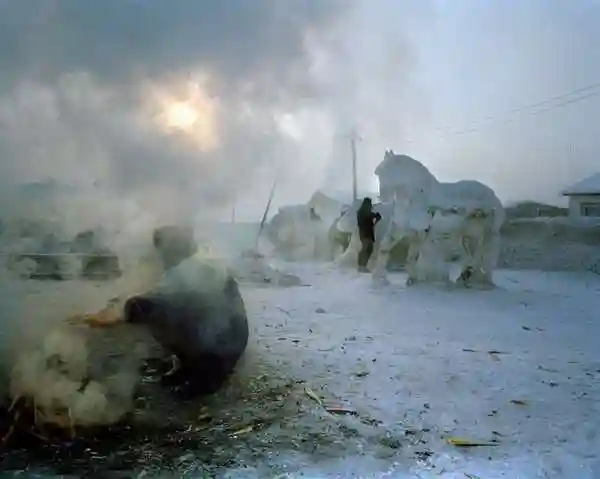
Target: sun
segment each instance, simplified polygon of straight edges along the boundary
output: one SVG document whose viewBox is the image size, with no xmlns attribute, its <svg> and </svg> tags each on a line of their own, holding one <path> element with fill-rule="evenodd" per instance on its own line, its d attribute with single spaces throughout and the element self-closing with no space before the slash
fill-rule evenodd
<svg viewBox="0 0 600 479">
<path fill-rule="evenodd" d="M 202 151 L 210 151 L 218 148 L 220 141 L 218 126 L 219 103 L 217 99 L 210 96 L 202 81 L 188 81 L 152 86 L 150 92 L 150 106 L 155 112 L 154 119 L 157 126 L 167 134 L 177 136 L 192 143 Z"/>
<path fill-rule="evenodd" d="M 185 131 L 190 131 L 198 120 L 199 119 L 200 113 L 190 104 L 186 102 L 179 102 L 171 105 L 167 106 L 165 113 L 165 120 L 168 128 L 178 129 Z"/>
</svg>

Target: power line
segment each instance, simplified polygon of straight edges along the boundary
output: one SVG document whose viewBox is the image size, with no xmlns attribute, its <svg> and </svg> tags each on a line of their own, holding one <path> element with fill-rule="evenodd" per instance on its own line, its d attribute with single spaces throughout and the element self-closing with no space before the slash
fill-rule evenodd
<svg viewBox="0 0 600 479">
<path fill-rule="evenodd" d="M 536 116 L 542 113 L 547 112 L 551 110 L 561 108 L 596 96 L 600 95 L 600 91 L 596 91 L 588 94 L 558 103 L 552 105 L 546 108 L 540 110 L 536 110 L 531 112 L 531 116 Z M 465 134 L 478 131 L 484 128 L 489 125 L 487 125 L 477 128 L 473 128 L 454 132 L 454 134 Z M 492 119 L 491 123 L 510 123 L 514 121 L 514 118 L 507 118 L 494 122 Z M 527 111 L 525 110 L 519 110 L 522 111 Z"/>
<path fill-rule="evenodd" d="M 597 92 L 592 92 L 582 96 L 572 99 L 553 105 L 553 108 L 557 108 L 561 107 L 587 99 L 593 97 L 600 95 L 600 91 L 595 91 Z M 538 113 L 542 113 L 552 108 L 546 108 L 546 109 L 538 111 L 536 114 Z"/>
<path fill-rule="evenodd" d="M 500 118 L 491 116 L 484 119 L 488 124 L 460 130 L 449 131 L 451 127 L 439 128 L 434 129 L 434 131 L 446 131 L 447 133 L 441 136 L 442 139 L 450 136 L 467 134 L 479 131 L 491 124 L 500 123 L 510 123 L 514 121 L 514 114 L 531 111 L 532 117 L 551 110 L 568 106 L 600 95 L 600 90 L 595 90 L 600 88 L 600 82 L 596 82 L 580 88 L 533 103 L 527 104 L 510 109 L 507 113 L 512 113 L 512 116 Z M 588 93 L 571 98 L 574 95 L 580 94 L 587 92 Z M 546 108 L 536 109 L 545 105 L 550 105 Z M 407 143 L 413 143 L 415 140 L 408 140 Z"/>
<path fill-rule="evenodd" d="M 514 113 L 533 108 L 545 105 L 553 102 L 576 94 L 595 89 L 600 87 L 600 81 L 580 88 L 572 90 L 566 93 L 561 94 L 544 100 L 529 104 L 523 105 L 519 107 L 509 110 L 508 113 Z"/>
</svg>

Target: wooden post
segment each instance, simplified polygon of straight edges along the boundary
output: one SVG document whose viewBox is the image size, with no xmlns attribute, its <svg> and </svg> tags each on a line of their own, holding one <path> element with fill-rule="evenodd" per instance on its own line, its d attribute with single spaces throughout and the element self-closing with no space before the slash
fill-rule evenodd
<svg viewBox="0 0 600 479">
<path fill-rule="evenodd" d="M 351 152 L 352 166 L 352 197 L 354 203 L 358 197 L 358 192 L 357 165 L 357 142 L 363 139 L 358 135 L 356 128 L 353 128 L 350 133 L 346 136 L 350 141 Z"/>
<path fill-rule="evenodd" d="M 257 250 L 260 236 L 264 228 L 268 215 L 270 208 L 271 203 L 273 198 L 276 186 L 276 181 L 274 181 L 270 193 L 269 198 L 267 202 L 263 216 L 261 220 L 258 233 L 256 239 L 255 245 L 255 249 Z"/>
</svg>

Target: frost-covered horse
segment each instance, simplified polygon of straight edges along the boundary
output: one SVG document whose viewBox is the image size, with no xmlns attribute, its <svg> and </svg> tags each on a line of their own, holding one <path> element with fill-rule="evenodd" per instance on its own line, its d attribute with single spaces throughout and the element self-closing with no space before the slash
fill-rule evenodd
<svg viewBox="0 0 600 479">
<path fill-rule="evenodd" d="M 385 279 L 387 265 L 392 248 L 401 241 L 408 240 L 409 244 L 406 266 L 410 283 L 417 281 L 454 281 L 460 278 L 476 282 L 493 283 L 492 276 L 500 248 L 500 228 L 506 217 L 501 202 L 490 188 L 477 181 L 461 181 L 454 183 L 440 183 L 423 164 L 406 155 L 398 155 L 390 150 L 385 152 L 384 161 L 374 170 L 380 181 L 380 195 L 383 201 L 391 205 L 391 219 L 379 244 L 373 274 L 375 278 Z"/>
<path fill-rule="evenodd" d="M 434 190 L 428 206 L 428 212 L 431 216 L 429 228 L 423 233 L 419 231 L 409 231 L 418 241 L 410 244 L 416 252 L 416 257 L 412 257 L 407 260 L 407 267 L 410 282 L 419 281 L 455 281 L 459 279 L 475 283 L 493 284 L 492 277 L 499 253 L 500 245 L 500 228 L 504 220 L 504 211 L 499 200 L 491 189 L 482 183 L 470 180 L 453 183 L 440 183 Z M 399 239 L 391 237 L 391 241 L 395 243 Z"/>
<path fill-rule="evenodd" d="M 328 231 L 328 225 L 313 211 L 309 205 L 291 205 L 281 207 L 268 225 L 267 230 L 268 237 L 278 253 L 291 260 L 330 259 L 327 239 Z"/>
</svg>

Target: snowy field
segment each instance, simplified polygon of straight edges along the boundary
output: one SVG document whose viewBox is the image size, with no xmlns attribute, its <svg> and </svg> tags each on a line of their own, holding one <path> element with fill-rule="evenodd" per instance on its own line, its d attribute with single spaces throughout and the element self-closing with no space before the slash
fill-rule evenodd
<svg viewBox="0 0 600 479">
<path fill-rule="evenodd" d="M 181 451 L 174 473 L 150 473 L 139 467 L 115 477 L 304 477 L 483 478 L 600 478 L 600 329 L 597 324 L 600 301 L 600 276 L 589 273 L 498 272 L 496 290 L 454 289 L 431 286 L 404 287 L 404 274 L 390 274 L 391 286 L 375 287 L 368 276 L 322 264 L 286 264 L 281 267 L 302 277 L 304 287 L 277 288 L 245 284 L 243 290 L 252 325 L 251 343 L 239 377 L 258 376 L 257 368 L 289 384 L 269 402 L 288 401 L 275 419 L 254 430 L 245 430 L 222 443 L 203 442 L 202 453 L 228 448 L 234 451 L 229 459 L 205 469 L 211 474 L 201 475 L 193 465 L 200 452 L 196 449 Z M 330 414 L 310 394 L 311 390 L 328 406 L 342 406 L 356 412 L 352 415 Z M 491 444 L 482 447 L 460 448 L 445 442 L 453 437 Z M 254 413 L 272 406 L 255 399 Z M 68 283 L 45 282 L 54 289 Z M 6 477 L 41 477 L 21 473 Z"/>
<path fill-rule="evenodd" d="M 322 477 L 515 478 L 600 478 L 600 329 L 597 324 L 600 301 L 600 277 L 592 274 L 576 274 L 502 271 L 497 274 L 498 289 L 491 291 L 467 290 L 450 291 L 429 286 L 404 288 L 402 274 L 390 276 L 394 284 L 383 289 L 372 286 L 370 276 L 313 265 L 295 268 L 310 287 L 281 290 L 263 289 L 245 292 L 255 313 L 255 342 L 273 355 L 281 365 L 327 396 L 341 398 L 352 406 L 382 422 L 376 425 L 398 439 L 398 451 L 380 459 L 359 455 L 308 468 L 304 476 Z M 486 442 L 497 441 L 495 446 L 459 449 L 444 442 L 451 436 Z"/>
</svg>

